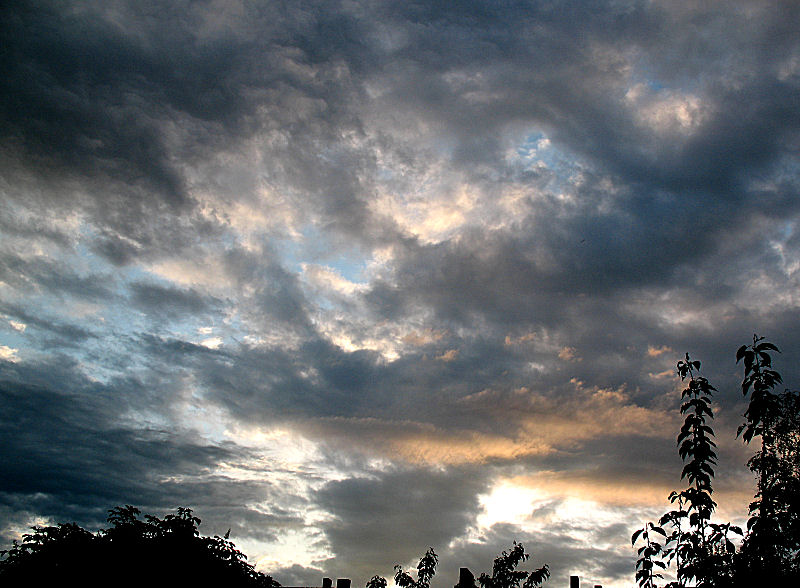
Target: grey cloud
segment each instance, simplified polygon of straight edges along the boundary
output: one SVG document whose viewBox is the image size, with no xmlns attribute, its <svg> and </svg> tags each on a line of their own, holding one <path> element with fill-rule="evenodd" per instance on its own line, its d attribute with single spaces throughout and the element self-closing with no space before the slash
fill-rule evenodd
<svg viewBox="0 0 800 588">
<path fill-rule="evenodd" d="M 226 252 L 224 259 L 226 273 L 231 277 L 237 288 L 249 290 L 242 297 L 248 311 L 253 314 L 249 318 L 263 325 L 277 320 L 307 336 L 314 332 L 308 316 L 308 303 L 298 282 L 297 276 L 288 270 L 277 260 L 274 252 L 269 250 L 254 253 L 238 249 L 231 249 Z"/>
<path fill-rule="evenodd" d="M 422 470 L 375 472 L 367 477 L 330 482 L 320 490 L 316 498 L 317 503 L 329 511 L 335 519 L 326 525 L 325 531 L 335 556 L 326 569 L 332 568 L 342 576 L 353 578 L 355 585 L 364 584 L 373 574 L 390 575 L 394 565 L 404 563 L 422 555 L 429 546 L 443 546 L 463 534 L 471 523 L 471 514 L 478 506 L 477 495 L 486 488 L 486 478 L 478 471 L 473 469 L 444 471 Z"/>
<path fill-rule="evenodd" d="M 46 346 L 55 349 L 83 344 L 88 340 L 99 336 L 95 332 L 79 325 L 66 322 L 39 314 L 29 312 L 18 304 L 0 304 L 0 311 L 30 327 L 42 330 L 45 334 Z"/>
<path fill-rule="evenodd" d="M 7 139 L 24 145 L 28 154 L 36 156 L 49 151 L 48 158 L 61 169 L 79 169 L 91 175 L 98 173 L 134 182 L 137 175 L 147 178 L 149 187 L 163 193 L 171 204 L 180 205 L 185 198 L 182 182 L 173 169 L 165 165 L 165 147 L 155 128 L 136 116 L 136 106 L 125 101 L 123 92 L 109 96 L 107 91 L 115 86 L 113 76 L 115 72 L 136 72 L 138 63 L 127 58 L 134 46 L 120 47 L 119 38 L 89 23 L 98 21 L 72 22 L 74 28 L 56 29 L 42 25 L 34 17 L 35 8 L 26 15 L 16 14 L 3 20 L 7 23 L 3 36 L 10 48 L 6 62 L 9 74 L 5 79 L 4 95 L 14 100 L 4 100 L 3 111 Z M 47 17 L 53 21 L 64 16 L 50 13 Z M 80 30 L 87 24 L 90 30 Z M 117 105 L 115 99 L 124 99 Z"/>
<path fill-rule="evenodd" d="M 271 571 L 270 575 L 284 586 L 315 586 L 322 583 L 322 579 L 327 572 L 320 568 L 304 566 L 295 564 L 289 567 L 281 568 Z"/>
<path fill-rule="evenodd" d="M 182 314 L 201 314 L 211 309 L 215 301 L 192 289 L 183 290 L 172 287 L 167 287 L 151 283 L 139 282 L 130 286 L 132 300 L 140 307 L 157 315 L 162 314 L 175 316 Z"/>
<path fill-rule="evenodd" d="M 792 128 L 790 104 L 774 103 L 761 112 L 713 124 L 681 157 L 686 172 L 664 163 L 660 153 L 652 162 L 636 155 L 637 146 L 650 139 L 638 136 L 615 92 L 607 92 L 605 80 L 622 84 L 620 71 L 605 70 L 592 51 L 592 43 L 631 47 L 635 54 L 649 55 L 657 65 L 658 48 L 672 42 L 660 17 L 635 4 L 625 10 L 596 3 L 580 7 L 518 5 L 500 8 L 477 3 L 453 8 L 378 6 L 376 14 L 389 21 L 376 28 L 368 11 L 329 13 L 301 8 L 278 15 L 280 27 L 267 25 L 258 44 L 252 37 L 253 23 L 268 23 L 276 14 L 247 6 L 245 17 L 230 22 L 244 26 L 244 33 L 195 38 L 189 30 L 204 21 L 201 8 L 183 17 L 163 6 L 162 21 L 149 20 L 129 9 L 120 13 L 143 32 L 139 38 L 121 38 L 113 26 L 96 18 L 94 35 L 86 35 L 81 21 L 68 19 L 62 28 L 75 34 L 45 35 L 34 42 L 37 52 L 23 43 L 17 52 L 39 56 L 34 62 L 45 70 L 60 70 L 50 62 L 66 59 L 52 48 L 66 45 L 66 54 L 81 55 L 54 78 L 64 87 L 107 84 L 109 98 L 100 95 L 99 104 L 131 87 L 139 90 L 146 105 L 161 103 L 202 122 L 255 121 L 252 117 L 261 88 L 281 105 L 268 115 L 279 128 L 289 126 L 290 145 L 268 150 L 277 158 L 269 173 L 316 197 L 327 219 L 352 236 L 366 237 L 369 220 L 361 198 L 370 188 L 355 176 L 369 176 L 373 164 L 366 154 L 345 146 L 335 130 L 337 125 L 362 133 L 358 110 L 364 99 L 362 84 L 378 73 L 388 56 L 381 49 L 381 29 L 406 40 L 401 51 L 391 53 L 396 63 L 414 65 L 396 72 L 395 87 L 404 94 L 387 93 L 386 105 L 409 108 L 419 115 L 428 111 L 440 130 L 453 136 L 459 153 L 471 153 L 502 167 L 497 151 L 497 135 L 512 121 L 525 120 L 560 129 L 560 140 L 621 173 L 627 179 L 660 189 L 687 189 L 687 185 L 658 186 L 658 177 L 675 178 L 688 173 L 695 177 L 691 189 L 709 188 L 709 174 L 696 167 L 699 161 L 709 169 L 722 169 L 717 161 L 740 174 L 751 145 L 760 144 L 760 153 L 778 154 Z M 181 179 L 169 180 L 167 148 L 151 147 L 151 154 L 124 156 L 156 183 L 169 184 L 164 193 L 181 193 Z M 442 75 L 462 70 L 486 78 L 477 89 L 489 92 L 488 107 L 476 107 L 461 100 L 469 88 L 444 84 Z M 293 111 L 281 96 L 287 91 L 299 99 L 309 98 L 322 106 L 314 122 L 280 118 Z M 19 46 L 17 29 L 36 25 L 35 12 L 10 21 L 8 36 Z M 121 145 L 156 145 L 156 140 L 122 135 L 115 142 Z M 778 87 L 763 86 L 757 96 L 788 96 Z M 723 130 L 743 123 L 763 134 L 746 141 L 748 130 Z M 345 63 L 352 74 L 337 81 L 329 72 Z M 781 133 L 770 132 L 764 122 L 772 116 L 782 122 Z M 315 72 L 311 82 L 301 77 L 290 64 Z M 101 51 L 85 39 L 99 39 L 115 49 Z M 761 55 L 776 62 L 793 47 L 786 40 L 779 56 Z M 731 104 L 764 104 L 760 101 L 733 97 Z M 692 17 L 676 10 L 672 16 L 679 24 Z M 264 55 L 272 69 L 261 66 L 247 72 Z M 704 145 L 702 136 L 718 136 L 717 143 Z M 294 43 L 300 53 L 280 53 Z M 171 32 L 168 43 L 161 34 L 168 27 Z M 629 152 L 618 152 L 617 145 L 630 146 Z M 57 121 L 69 118 L 55 109 Z M 96 63 L 88 55 L 106 55 Z M 65 153 L 75 151 L 73 139 Z M 24 137 L 38 136 L 27 128 Z M 721 107 L 720 113 L 739 109 Z"/>
<path fill-rule="evenodd" d="M 42 291 L 62 298 L 66 295 L 92 300 L 113 298 L 109 285 L 113 285 L 113 277 L 109 275 L 80 275 L 72 272 L 71 268 L 65 267 L 43 256 L 26 259 L 21 256 L 6 252 L 0 265 L 0 279 L 26 295 L 31 295 Z"/>
<path fill-rule="evenodd" d="M 317 101 L 324 107 L 332 97 L 320 98 L 322 87 L 304 81 L 297 71 L 331 57 L 309 55 L 307 64 L 295 61 L 292 49 L 284 59 L 281 46 L 289 48 L 292 36 L 324 35 L 337 29 L 317 30 L 302 21 L 313 14 L 300 9 L 277 20 L 287 28 L 270 25 L 275 15 L 271 8 L 246 7 L 250 13 L 239 22 L 252 26 L 249 17 L 267 27 L 248 37 L 238 37 L 231 31 L 204 39 L 195 28 L 217 17 L 199 4 L 187 15 L 165 4 L 152 15 L 135 5 L 108 5 L 104 11 L 90 5 L 70 11 L 59 5 L 18 6 L 7 10 L 2 33 L 6 48 L 3 102 L 0 110 L 9 147 L 5 153 L 6 168 L 15 165 L 30 169 L 42 179 L 55 177 L 91 187 L 90 198 L 72 199 L 71 206 L 87 210 L 103 232 L 94 249 L 118 264 L 156 249 L 170 249 L 184 232 L 173 217 L 190 214 L 195 206 L 182 165 L 206 160 L 210 149 L 220 149 L 234 142 L 233 135 L 252 135 L 254 131 L 291 124 L 297 129 L 288 129 L 294 145 L 288 153 L 279 151 L 276 170 L 293 169 L 288 176 L 302 188 L 310 185 L 303 179 L 318 177 L 318 185 L 342 185 L 321 200 L 330 211 L 343 207 L 342 219 L 354 219 L 360 214 L 347 195 L 352 193 L 352 176 L 332 172 L 341 161 L 328 163 L 313 153 L 334 137 L 326 137 L 304 120 L 281 120 L 301 102 Z M 266 111 L 267 121 L 259 120 L 260 99 L 267 99 L 287 96 L 279 110 Z M 57 202 L 64 191 L 52 186 L 45 191 Z M 204 230 L 200 219 L 193 219 L 194 230 Z M 146 227 L 155 220 L 159 232 Z M 296 167 L 291 160 L 308 162 Z"/>
<path fill-rule="evenodd" d="M 530 532 L 511 524 L 495 524 L 477 542 L 465 542 L 448 551 L 448 568 L 443 567 L 441 573 L 457 579 L 457 569 L 461 566 L 469 567 L 476 576 L 482 572 L 491 573 L 492 560 L 502 551 L 511 548 L 513 541 L 521 543 L 532 557 L 520 567 L 529 571 L 547 565 L 552 575 L 547 582 L 556 585 L 569 584 L 569 575 L 580 575 L 582 584 L 593 585 L 611 581 L 615 582 L 626 581 L 631 575 L 632 561 L 630 557 L 617 554 L 610 555 L 607 551 L 592 546 L 591 542 L 584 543 L 575 539 L 572 532 L 580 529 L 563 528 L 557 531 Z M 595 529 L 591 541 L 599 541 L 607 535 L 620 533 L 624 537 L 629 536 L 628 530 L 616 524 Z M 444 577 L 440 582 L 445 583 Z"/>
</svg>

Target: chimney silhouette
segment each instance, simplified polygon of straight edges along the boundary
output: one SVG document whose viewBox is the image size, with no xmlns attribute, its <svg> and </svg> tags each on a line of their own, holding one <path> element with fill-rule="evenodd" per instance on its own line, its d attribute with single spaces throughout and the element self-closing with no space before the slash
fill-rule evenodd
<svg viewBox="0 0 800 588">
<path fill-rule="evenodd" d="M 474 576 L 468 568 L 462 567 L 459 572 L 459 579 L 458 584 L 455 585 L 454 588 L 476 588 L 475 580 Z"/>
</svg>

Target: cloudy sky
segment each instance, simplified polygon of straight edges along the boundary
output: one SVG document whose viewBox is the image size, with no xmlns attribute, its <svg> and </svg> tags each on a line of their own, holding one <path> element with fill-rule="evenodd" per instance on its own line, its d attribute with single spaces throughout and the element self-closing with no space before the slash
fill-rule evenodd
<svg viewBox="0 0 800 588">
<path fill-rule="evenodd" d="M 160 516 L 179 506 L 193 507 L 207 536 L 227 531 L 254 564 L 285 585 L 319 585 L 323 576 L 352 578 L 356 588 L 374 574 L 391 576 L 394 564 L 412 565 L 430 545 L 441 555 L 436 587 L 453 586 L 460 566 L 488 572 L 493 557 L 519 540 L 533 553 L 530 566 L 551 565 L 553 586 L 564 586 L 570 573 L 611 588 L 633 585 L 632 530 L 668 509 L 667 494 L 681 487 L 676 441 L 680 384 L 673 366 L 688 350 L 719 390 L 716 425 L 721 457 L 716 486 L 720 518 L 742 521 L 754 484 L 743 465 L 750 452 L 734 437 L 743 409 L 734 350 L 759 332 L 784 350 L 776 365 L 789 385 L 800 383 L 800 197 L 800 5 L 790 1 L 695 2 L 602 0 L 580 2 L 186 1 L 18 2 L 0 7 L 0 494 L 0 537 L 5 545 L 33 524 L 74 521 L 97 529 L 111 507 L 128 503 Z"/>
</svg>

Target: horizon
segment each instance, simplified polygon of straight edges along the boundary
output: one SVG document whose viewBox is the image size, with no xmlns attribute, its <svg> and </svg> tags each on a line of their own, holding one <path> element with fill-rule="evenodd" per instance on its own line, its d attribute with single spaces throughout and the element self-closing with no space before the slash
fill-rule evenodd
<svg viewBox="0 0 800 588">
<path fill-rule="evenodd" d="M 517 540 L 532 554 L 524 570 L 548 564 L 553 574 L 545 586 L 566 586 L 570 575 L 607 588 L 635 586 L 634 530 L 665 512 L 669 492 L 684 486 L 675 439 L 681 425 L 678 363 L 688 352 L 714 386 L 717 520 L 743 525 L 756 483 L 745 464 L 754 451 L 735 436 L 745 408 L 735 350 L 761 334 L 780 348 L 773 361 L 790 389 L 800 386 L 800 169 L 800 3 L 746 0 L 718 4 L 603 0 L 575 2 L 200 1 L 19 2 L 0 7 L 0 330 L 0 543 L 7 546 L 34 524 L 68 522 L 100 529 L 108 509 L 128 503 L 156 516 L 187 505 L 204 521 L 200 532 L 230 536 L 253 564 L 285 586 L 313 586 L 324 577 L 347 577 L 359 588 L 375 574 L 391 579 L 393 566 L 413 567 L 429 546 L 441 557 L 432 588 L 450 588 L 464 566 L 477 576 Z"/>
</svg>

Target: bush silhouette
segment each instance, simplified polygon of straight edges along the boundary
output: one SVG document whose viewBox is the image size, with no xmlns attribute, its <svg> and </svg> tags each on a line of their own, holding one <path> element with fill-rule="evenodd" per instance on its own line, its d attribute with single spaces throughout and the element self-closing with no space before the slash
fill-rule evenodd
<svg viewBox="0 0 800 588">
<path fill-rule="evenodd" d="M 0 552 L 4 556 L 0 563 L 0 584 L 8 586 L 30 584 L 41 586 L 69 584 L 84 586 L 218 586 L 276 588 L 280 585 L 269 576 L 256 571 L 228 538 L 228 533 L 223 537 L 203 537 L 197 528 L 201 521 L 187 508 L 182 508 L 162 519 L 148 514 L 141 520 L 138 508 L 127 505 L 109 510 L 108 521 L 111 526 L 94 534 L 73 523 L 33 528 L 33 533 L 24 535 L 21 543 L 15 542 L 11 549 Z"/>
</svg>

